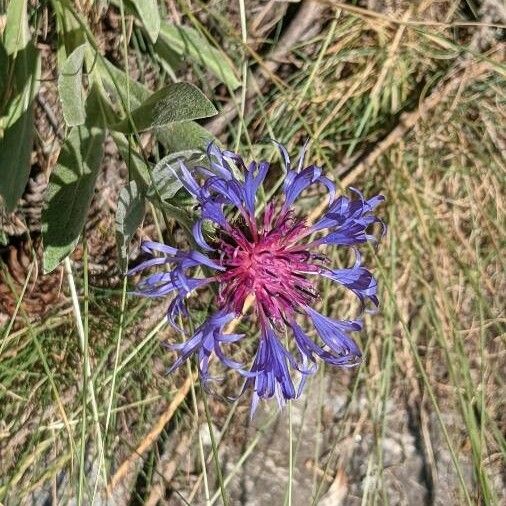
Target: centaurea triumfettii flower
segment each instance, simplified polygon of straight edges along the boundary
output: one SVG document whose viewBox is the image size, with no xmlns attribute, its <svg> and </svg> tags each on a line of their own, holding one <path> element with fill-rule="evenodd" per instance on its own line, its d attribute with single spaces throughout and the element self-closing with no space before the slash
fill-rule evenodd
<svg viewBox="0 0 506 506">
<path fill-rule="evenodd" d="M 300 393 L 305 377 L 315 371 L 318 359 L 333 365 L 349 367 L 360 363 L 361 352 L 349 333 L 362 329 L 360 320 L 338 321 L 321 314 L 311 307 L 318 297 L 318 276 L 326 277 L 352 291 L 364 306 L 369 300 L 377 307 L 377 283 L 371 273 L 361 265 L 361 257 L 356 250 L 354 267 L 335 269 L 329 268 L 324 246 L 352 246 L 376 240 L 370 226 L 381 221 L 372 212 L 384 198 L 380 195 L 366 199 L 355 189 L 353 198 L 342 196 L 335 198 L 335 186 L 315 164 L 303 168 L 304 149 L 300 156 L 298 166 L 293 168 L 286 149 L 278 144 L 286 170 L 281 198 L 266 203 L 265 207 L 257 212 L 257 192 L 262 185 L 269 169 L 268 162 L 251 162 L 247 167 L 240 156 L 211 144 L 208 149 L 209 168 L 197 167 L 190 172 L 183 164 L 179 176 L 185 188 L 197 200 L 200 216 L 193 228 L 193 236 L 201 251 L 184 251 L 156 242 L 144 242 L 141 249 L 154 256 L 131 270 L 132 274 L 151 267 L 169 264 L 171 269 L 147 276 L 137 287 L 137 293 L 152 297 L 174 294 L 168 310 L 168 319 L 175 327 L 177 316 L 190 316 L 184 300 L 189 294 L 212 283 L 218 285 L 216 311 L 184 342 L 170 347 L 180 354 L 170 370 L 174 370 L 195 352 L 198 356 L 198 368 L 204 384 L 210 380 L 209 361 L 213 354 L 224 366 L 235 369 L 246 378 L 245 386 L 253 389 L 253 411 L 261 398 L 277 397 L 279 402 L 297 397 Z M 226 324 L 241 316 L 248 298 L 251 302 L 258 324 L 258 346 L 250 370 L 226 356 L 222 346 L 243 339 L 243 334 L 226 334 Z M 329 205 L 322 217 L 312 225 L 295 213 L 294 204 L 303 191 L 313 184 L 322 184 L 329 193 Z M 318 342 L 309 337 L 297 321 L 302 314 L 311 323 L 319 337 Z M 211 239 L 206 239 L 203 227 L 204 221 L 211 221 L 215 228 Z M 195 267 L 201 267 L 200 272 L 211 273 L 206 277 L 191 277 Z M 298 387 L 294 385 L 294 371 L 303 377 Z"/>
</svg>

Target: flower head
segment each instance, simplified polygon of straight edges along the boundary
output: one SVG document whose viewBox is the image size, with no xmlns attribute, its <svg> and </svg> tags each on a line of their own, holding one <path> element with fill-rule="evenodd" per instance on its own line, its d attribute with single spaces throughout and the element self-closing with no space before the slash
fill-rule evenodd
<svg viewBox="0 0 506 506">
<path fill-rule="evenodd" d="M 334 320 L 317 312 L 312 306 L 318 297 L 318 277 L 323 276 L 352 291 L 364 306 L 368 301 L 378 306 L 376 279 L 362 264 L 360 254 L 355 250 L 356 263 L 350 268 L 329 268 L 325 246 L 352 246 L 377 240 L 371 232 L 371 225 L 382 221 L 372 213 L 384 198 L 380 195 L 366 200 L 359 191 L 353 189 L 354 199 L 343 195 L 335 199 L 335 186 L 315 164 L 303 168 L 304 149 L 301 154 L 297 168 L 293 168 L 286 149 L 278 144 L 286 170 L 281 199 L 268 202 L 262 210 L 258 205 L 257 194 L 267 175 L 270 165 L 266 162 L 252 162 L 247 166 L 239 155 L 210 144 L 208 148 L 209 168 L 198 167 L 191 172 L 182 163 L 180 177 L 185 189 L 197 200 L 200 216 L 193 228 L 194 240 L 202 251 L 184 251 L 152 241 L 143 243 L 142 249 L 153 257 L 131 270 L 131 274 L 156 266 L 169 265 L 169 269 L 149 275 L 137 287 L 137 293 L 151 298 L 174 294 L 168 310 L 168 319 L 176 327 L 176 317 L 189 315 L 185 302 L 187 295 L 212 283 L 218 286 L 217 311 L 206 320 L 186 342 L 172 346 L 180 355 L 170 370 L 175 369 L 191 355 L 197 353 L 199 371 L 204 384 L 210 380 L 209 361 L 213 354 L 224 365 L 245 377 L 245 389 L 251 387 L 253 391 L 253 411 L 260 399 L 276 397 L 280 403 L 299 396 L 306 376 L 315 372 L 319 359 L 333 365 L 349 367 L 360 363 L 362 353 L 349 334 L 362 328 L 360 320 L 344 321 Z M 247 300 L 251 300 L 258 324 L 258 347 L 250 370 L 226 356 L 221 345 L 240 341 L 244 335 L 226 333 L 226 324 L 243 313 Z M 323 216 L 313 225 L 296 214 L 294 205 L 303 191 L 315 184 L 322 184 L 329 193 L 329 206 Z M 320 340 L 311 339 L 296 320 L 302 315 L 312 324 Z M 211 221 L 215 228 L 212 240 L 206 237 L 203 226 L 205 221 Z M 293 377 L 294 371 L 303 376 L 299 386 L 295 387 Z M 200 272 L 210 274 L 193 277 L 188 273 L 201 266 Z M 287 335 L 282 342 L 280 334 Z"/>
</svg>

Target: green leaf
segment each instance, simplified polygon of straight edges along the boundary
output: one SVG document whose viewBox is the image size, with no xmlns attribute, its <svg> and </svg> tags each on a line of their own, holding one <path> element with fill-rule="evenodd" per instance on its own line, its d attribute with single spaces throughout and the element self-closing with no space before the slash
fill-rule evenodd
<svg viewBox="0 0 506 506">
<path fill-rule="evenodd" d="M 24 112 L 13 125 L 8 128 L 0 142 L 0 168 L 1 172 L 0 183 L 0 195 L 2 196 L 7 212 L 12 212 L 16 206 L 18 200 L 22 195 L 28 179 L 30 171 L 33 136 L 33 111 L 31 109 Z"/>
<path fill-rule="evenodd" d="M 8 71 L 9 59 L 6 51 L 4 45 L 0 42 L 0 103 L 1 105 L 5 98 L 4 96 L 7 90 Z M 2 107 L 0 104 L 0 115 L 1 115 Z"/>
<path fill-rule="evenodd" d="M 129 94 L 131 106 L 135 108 L 140 106 L 140 104 L 149 98 L 150 92 L 144 85 L 132 79 L 122 70 L 118 68 L 104 58 L 98 58 L 96 64 L 100 77 L 108 94 L 115 103 L 122 102 L 127 103 L 127 97 Z M 118 87 L 116 89 L 115 81 Z"/>
<path fill-rule="evenodd" d="M 5 47 L 7 54 L 14 54 L 26 47 L 30 40 L 30 32 L 28 24 L 27 11 L 27 0 L 11 0 L 8 4 L 6 15 L 6 24 L 3 38 Z"/>
<path fill-rule="evenodd" d="M 128 247 L 131 240 L 143 220 L 145 209 L 145 201 L 135 181 L 130 181 L 130 183 L 122 189 L 119 195 L 118 204 L 116 215 L 116 235 L 120 264 L 121 270 L 126 272 L 128 261 Z"/>
<path fill-rule="evenodd" d="M 71 53 L 86 41 L 84 32 L 78 21 L 74 16 L 68 5 L 71 2 L 54 1 L 50 3 L 55 15 L 57 36 L 57 54 L 58 68 L 61 68 Z"/>
<path fill-rule="evenodd" d="M 95 79 L 88 91 L 88 95 L 86 99 L 85 116 L 86 120 L 85 120 L 87 127 L 95 126 L 99 128 L 105 128 L 108 122 L 115 118 L 115 114 L 111 109 L 110 103 L 104 97 L 104 93 L 100 86 L 100 82 Z"/>
<path fill-rule="evenodd" d="M 163 212 L 166 217 L 174 219 L 176 222 L 186 230 L 188 239 L 192 244 L 195 248 L 196 245 L 193 238 L 192 231 L 192 226 L 195 221 L 195 217 L 178 205 L 178 206 L 172 204 L 168 202 L 163 202 L 156 206 Z"/>
<path fill-rule="evenodd" d="M 170 123 L 175 122 L 209 117 L 218 113 L 213 105 L 198 88 L 191 84 L 187 83 L 172 83 L 165 87 L 154 93 L 137 108 L 130 113 L 134 124 L 137 131 L 141 131 L 156 127 L 164 126 Z M 133 133 L 130 122 L 126 119 L 110 128 L 125 133 Z"/>
<path fill-rule="evenodd" d="M 122 118 L 116 111 L 106 90 L 103 82 L 95 71 L 90 72 L 92 73 L 88 73 L 88 79 L 91 84 L 91 92 L 89 88 L 85 104 L 85 121 L 88 126 L 96 126 L 103 129 L 109 125 L 117 123 Z M 87 59 L 89 55 L 88 47 L 86 51 L 84 60 L 86 65 Z M 94 68 L 96 69 L 96 64 Z"/>
<path fill-rule="evenodd" d="M 163 145 L 168 152 L 174 152 L 197 149 L 206 150 L 209 143 L 216 140 L 214 136 L 207 130 L 194 121 L 184 121 L 170 124 L 164 127 L 156 130 L 156 135 L 158 139 Z"/>
<path fill-rule="evenodd" d="M 40 60 L 39 55 L 34 46 L 30 44 L 18 52 L 14 63 L 14 75 L 12 91 L 14 95 L 12 99 L 7 105 L 7 111 L 5 120 L 5 130 L 0 140 L 0 195 L 8 213 L 13 211 L 18 200 L 21 196 L 28 180 L 31 163 L 33 132 L 33 101 L 38 88 L 40 73 Z"/>
<path fill-rule="evenodd" d="M 234 90 L 240 86 L 240 82 L 235 73 L 232 65 L 224 53 L 211 45 L 208 40 L 203 37 L 194 29 L 189 27 L 162 22 L 160 30 L 160 36 L 155 48 L 160 54 L 168 48 L 173 51 L 181 55 L 186 56 L 210 71 L 222 82 L 226 84 L 230 89 Z"/>
<path fill-rule="evenodd" d="M 73 251 L 83 228 L 92 197 L 103 154 L 104 130 L 99 128 L 82 125 L 72 129 L 62 147 L 57 164 L 50 177 L 46 198 L 47 206 L 42 215 L 44 252 L 43 257 L 43 268 L 45 273 L 51 272 L 63 259 Z"/>
<path fill-rule="evenodd" d="M 0 229 L 0 246 L 6 246 L 8 243 L 8 238 L 4 230 Z"/>
<path fill-rule="evenodd" d="M 179 53 L 171 49 L 168 44 L 162 41 L 160 37 L 154 47 L 154 55 L 157 61 L 161 67 L 170 77 L 175 76 L 177 72 L 181 67 L 184 60 L 183 56 Z M 175 81 L 176 79 L 172 79 Z"/>
<path fill-rule="evenodd" d="M 84 99 L 82 85 L 82 70 L 86 45 L 85 43 L 75 49 L 69 56 L 63 65 L 58 81 L 59 94 L 62 105 L 64 119 L 68 126 L 75 126 L 83 124 L 85 120 L 85 114 Z"/>
<path fill-rule="evenodd" d="M 7 64 L 9 78 L 6 85 L 9 88 L 5 90 L 7 102 L 0 104 L 0 114 L 5 115 L 4 122 L 5 128 L 15 123 L 24 112 L 28 109 L 28 105 L 32 102 L 36 95 L 39 87 L 40 77 L 40 62 L 39 53 L 31 43 L 18 52 L 15 57 L 11 55 L 8 59 Z"/>
<path fill-rule="evenodd" d="M 189 168 L 201 165 L 204 158 L 204 152 L 196 150 L 187 150 L 170 154 L 159 161 L 154 168 L 152 172 L 153 183 L 155 188 L 151 187 L 147 193 L 148 198 L 155 200 L 159 197 L 163 200 L 168 200 L 172 198 L 182 186 L 180 177 L 181 171 L 181 161 Z"/>
<path fill-rule="evenodd" d="M 134 150 L 132 144 L 129 144 L 128 140 L 125 135 L 118 132 L 111 132 L 112 137 L 117 146 L 121 156 L 129 169 L 129 172 L 139 185 L 141 189 L 146 190 L 151 184 L 151 179 L 149 173 L 150 169 L 146 164 L 142 156 Z"/>
<path fill-rule="evenodd" d="M 156 0 L 131 0 L 147 32 L 152 43 L 156 43 L 160 30 L 160 24 L 161 22 L 158 8 Z"/>
</svg>

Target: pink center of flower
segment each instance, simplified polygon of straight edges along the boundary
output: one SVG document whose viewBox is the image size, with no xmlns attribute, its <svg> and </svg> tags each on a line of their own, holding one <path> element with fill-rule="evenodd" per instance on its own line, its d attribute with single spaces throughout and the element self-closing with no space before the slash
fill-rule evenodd
<svg viewBox="0 0 506 506">
<path fill-rule="evenodd" d="M 236 227 L 230 231 L 231 243 L 221 242 L 222 255 L 221 265 L 227 269 L 216 277 L 220 283 L 219 304 L 228 308 L 239 314 L 242 310 L 248 296 L 254 296 L 257 310 L 270 318 L 281 320 L 292 314 L 298 306 L 312 303 L 317 296 L 313 283 L 305 275 L 319 271 L 317 266 L 311 263 L 313 256 L 304 245 L 297 244 L 307 233 L 307 227 L 287 212 L 273 219 L 272 209 L 266 209 L 262 229 L 258 230 L 254 222 L 245 232 Z"/>
</svg>

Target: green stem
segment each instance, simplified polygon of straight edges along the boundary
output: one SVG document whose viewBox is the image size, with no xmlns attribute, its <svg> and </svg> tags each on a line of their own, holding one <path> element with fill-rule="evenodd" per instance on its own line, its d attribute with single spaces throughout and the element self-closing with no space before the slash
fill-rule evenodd
<svg viewBox="0 0 506 506">
<path fill-rule="evenodd" d="M 292 493 L 293 471 L 293 464 L 294 466 L 293 457 L 293 431 L 292 408 L 292 402 L 288 400 L 288 405 L 289 437 L 289 458 L 288 481 L 288 500 L 287 502 L 288 506 L 292 506 Z"/>
<path fill-rule="evenodd" d="M 76 288 L 72 271 L 69 256 L 64 259 L 64 266 L 67 277 L 74 313 L 81 351 L 83 355 L 85 377 L 88 376 L 88 392 L 92 406 L 93 416 L 96 431 L 98 451 L 103 460 L 104 450 L 103 441 L 99 418 L 97 403 L 93 385 L 89 355 L 86 351 L 88 351 L 81 312 Z M 106 470 L 101 461 L 99 464 L 102 468 L 103 477 L 105 484 L 107 481 Z M 98 483 L 98 476 L 96 483 Z"/>
<path fill-rule="evenodd" d="M 77 502 L 80 506 L 83 502 L 83 493 L 85 473 L 85 461 L 87 417 L 87 397 L 86 393 L 89 387 L 89 379 L 83 359 L 82 375 L 83 377 L 82 406 L 81 429 L 81 439 L 79 467 L 78 494 Z M 86 237 L 83 235 L 83 272 L 84 294 L 84 328 L 83 357 L 88 355 L 89 317 L 89 302 L 88 279 L 88 251 Z"/>
<path fill-rule="evenodd" d="M 218 451 L 215 438 L 208 404 L 207 395 L 202 388 L 202 393 L 205 410 L 206 418 L 209 430 L 215 466 L 216 471 L 219 483 L 222 500 L 224 506 L 228 506 L 228 501 L 226 495 L 225 485 L 224 483 L 219 460 Z"/>
</svg>

